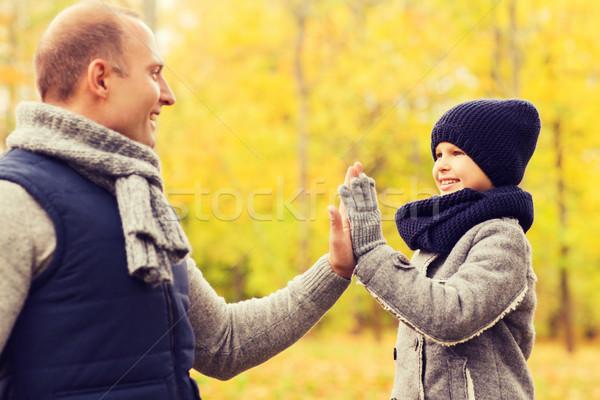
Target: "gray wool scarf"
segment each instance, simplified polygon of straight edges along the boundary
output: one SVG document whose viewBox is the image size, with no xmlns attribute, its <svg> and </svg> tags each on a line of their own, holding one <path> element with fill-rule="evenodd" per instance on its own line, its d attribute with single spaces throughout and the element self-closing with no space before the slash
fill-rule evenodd
<svg viewBox="0 0 600 400">
<path fill-rule="evenodd" d="M 62 108 L 39 102 L 23 102 L 16 108 L 17 126 L 7 139 L 8 146 L 43 154 L 63 161 L 86 178 L 113 194 L 117 201 L 124 234 L 129 274 L 151 284 L 171 282 L 172 278 L 171 263 L 180 261 L 192 250 L 177 217 L 164 195 L 159 158 L 153 150 L 99 124 Z"/>
</svg>

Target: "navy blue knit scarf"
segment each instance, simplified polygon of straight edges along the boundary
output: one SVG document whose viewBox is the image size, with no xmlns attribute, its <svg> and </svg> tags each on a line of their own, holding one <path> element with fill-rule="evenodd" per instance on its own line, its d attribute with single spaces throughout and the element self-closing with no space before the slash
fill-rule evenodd
<svg viewBox="0 0 600 400">
<path fill-rule="evenodd" d="M 470 229 L 480 223 L 493 218 L 512 217 L 517 218 L 525 233 L 531 227 L 534 217 L 534 212 L 532 195 L 516 186 L 504 186 L 482 192 L 467 188 L 444 196 L 434 196 L 430 198 L 409 203 L 398 209 L 395 215 L 396 225 L 399 233 L 411 250 L 422 249 L 438 253 L 449 253 L 461 237 Z"/>
</svg>

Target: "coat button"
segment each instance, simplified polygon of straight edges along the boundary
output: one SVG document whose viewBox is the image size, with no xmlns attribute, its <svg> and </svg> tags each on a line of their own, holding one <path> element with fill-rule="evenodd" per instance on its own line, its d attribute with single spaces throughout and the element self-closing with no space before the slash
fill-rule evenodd
<svg viewBox="0 0 600 400">
<path fill-rule="evenodd" d="M 395 347 L 393 350 L 393 359 L 396 360 L 397 360 L 397 350 Z"/>
</svg>

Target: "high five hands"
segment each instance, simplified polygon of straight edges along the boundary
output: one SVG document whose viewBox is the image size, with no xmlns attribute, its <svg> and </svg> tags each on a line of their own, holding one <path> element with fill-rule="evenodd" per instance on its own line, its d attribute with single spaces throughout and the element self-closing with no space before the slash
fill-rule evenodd
<svg viewBox="0 0 600 400">
<path fill-rule="evenodd" d="M 350 231 L 350 225 L 343 202 L 340 202 L 339 211 L 332 205 L 328 206 L 328 210 L 330 218 L 329 252 L 328 257 L 331 268 L 339 275 L 350 280 L 352 276 L 356 262 L 353 252 Z M 355 161 L 354 165 L 348 168 L 346 174 L 344 184 L 350 188 L 350 180 L 359 176 L 362 171 L 362 164 Z"/>
</svg>

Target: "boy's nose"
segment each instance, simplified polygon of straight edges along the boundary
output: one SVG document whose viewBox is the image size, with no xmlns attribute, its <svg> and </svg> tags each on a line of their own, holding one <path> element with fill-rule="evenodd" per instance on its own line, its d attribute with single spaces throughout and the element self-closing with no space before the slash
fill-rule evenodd
<svg viewBox="0 0 600 400">
<path fill-rule="evenodd" d="M 450 168 L 448 163 L 446 162 L 444 157 L 440 157 L 436 162 L 435 166 L 437 170 L 442 171 L 446 171 Z"/>
</svg>

